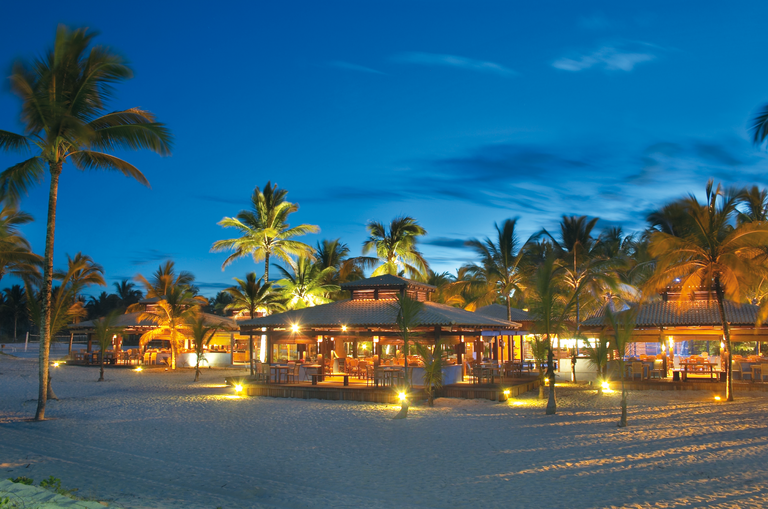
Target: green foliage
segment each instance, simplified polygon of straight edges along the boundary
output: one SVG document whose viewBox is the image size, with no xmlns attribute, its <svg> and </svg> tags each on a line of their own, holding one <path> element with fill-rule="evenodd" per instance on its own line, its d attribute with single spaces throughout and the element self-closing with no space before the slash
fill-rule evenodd
<svg viewBox="0 0 768 509">
<path fill-rule="evenodd" d="M 363 243 L 363 255 L 372 251 L 376 252 L 376 257 L 363 257 L 357 258 L 363 265 L 370 268 L 376 267 L 371 276 L 377 276 L 386 274 L 397 275 L 403 272 L 412 278 L 416 277 L 427 278 L 428 264 L 416 246 L 418 238 L 428 233 L 414 218 L 407 216 L 401 216 L 392 220 L 388 228 L 382 223 L 373 220 L 367 224 L 369 239 Z"/>
<path fill-rule="evenodd" d="M 418 354 L 421 358 L 424 365 L 424 387 L 428 397 L 428 402 L 429 406 L 433 406 L 434 396 L 435 392 L 441 388 L 443 384 L 442 369 L 443 364 L 442 360 L 443 352 L 443 348 L 439 339 L 436 339 L 433 350 L 427 346 L 415 341 L 415 346 Z"/>
<path fill-rule="evenodd" d="M 322 269 L 305 256 L 300 256 L 296 262 L 290 261 L 291 273 L 279 265 L 277 268 L 284 277 L 275 283 L 275 284 L 288 309 L 300 309 L 330 302 L 332 293 L 340 291 L 340 286 L 327 282 L 336 271 L 332 266 Z"/>
<path fill-rule="evenodd" d="M 225 311 L 233 310 L 236 311 L 248 311 L 249 318 L 254 318 L 257 311 L 262 311 L 268 314 L 277 311 L 283 311 L 285 308 L 279 297 L 275 292 L 271 283 L 262 284 L 263 278 L 257 278 L 255 272 L 251 272 L 246 275 L 246 279 L 233 278 L 238 284 L 223 290 L 232 297 L 232 302 L 224 307 Z"/>
<path fill-rule="evenodd" d="M 27 485 L 31 485 L 35 482 L 31 478 L 23 476 L 18 476 L 20 477 L 13 478 L 9 478 L 10 482 L 17 483 Z"/>
<path fill-rule="evenodd" d="M 56 493 L 60 495 L 71 497 L 74 492 L 78 491 L 78 488 L 72 489 L 66 489 L 62 487 L 61 483 L 61 479 L 55 477 L 51 475 L 46 479 L 42 480 L 39 485 L 43 488 L 47 489 Z"/>
</svg>

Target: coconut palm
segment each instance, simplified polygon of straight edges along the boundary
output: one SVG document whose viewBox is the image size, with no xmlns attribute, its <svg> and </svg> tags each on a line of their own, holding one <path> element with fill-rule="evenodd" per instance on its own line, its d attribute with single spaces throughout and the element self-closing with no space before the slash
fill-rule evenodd
<svg viewBox="0 0 768 509">
<path fill-rule="evenodd" d="M 637 307 L 628 309 L 619 313 L 614 313 L 608 306 L 606 309 L 606 316 L 613 332 L 612 337 L 615 347 L 619 354 L 618 358 L 619 368 L 621 373 L 625 373 L 625 366 L 626 348 L 634 331 L 637 315 Z M 624 376 L 621 379 L 622 394 L 621 407 L 621 415 L 618 427 L 627 427 L 627 396 L 625 387 Z"/>
<path fill-rule="evenodd" d="M 278 294 L 274 292 L 271 283 L 263 284 L 261 278 L 257 278 L 255 272 L 251 272 L 246 275 L 246 280 L 234 278 L 238 284 L 223 290 L 232 297 L 232 302 L 224 308 L 226 311 L 232 310 L 240 312 L 247 311 L 250 319 L 255 318 L 256 311 L 262 311 L 268 314 L 277 311 L 283 311 L 285 308 Z M 253 334 L 249 336 L 250 371 L 252 376 L 254 373 L 254 368 L 253 364 L 254 356 Z"/>
<path fill-rule="evenodd" d="M 87 314 L 81 295 L 86 288 L 93 285 L 105 286 L 102 267 L 94 262 L 90 256 L 78 253 L 73 257 L 68 256 L 68 267 L 66 271 L 60 270 L 54 271 L 54 278 L 61 283 L 52 293 L 49 328 L 48 333 L 52 338 L 69 324 L 84 318 Z M 33 323 L 38 324 L 41 328 L 41 336 L 44 335 L 43 307 L 44 297 L 43 291 L 35 292 L 27 281 L 26 288 L 28 308 Z"/>
<path fill-rule="evenodd" d="M 174 287 L 184 287 L 194 292 L 193 284 L 195 277 L 191 272 L 185 271 L 176 271 L 174 261 L 168 260 L 157 269 L 152 275 L 150 279 L 145 278 L 142 274 L 137 275 L 135 279 L 145 287 L 145 293 L 147 298 L 162 298 Z"/>
<path fill-rule="evenodd" d="M 752 186 L 751 188 L 743 190 L 740 197 L 740 203 L 743 207 L 742 210 L 738 210 L 738 222 L 742 223 L 747 222 L 765 221 L 768 220 L 768 190 L 764 189 L 760 189 L 756 186 Z"/>
<path fill-rule="evenodd" d="M 408 365 L 408 356 L 411 338 L 413 333 L 412 330 L 420 324 L 419 314 L 422 312 L 424 305 L 423 303 L 410 297 L 407 293 L 401 294 L 396 297 L 397 304 L 389 306 L 397 312 L 396 322 L 399 334 L 403 341 L 404 362 L 405 378 L 404 382 L 405 386 L 401 388 L 404 393 L 408 393 L 411 386 L 410 371 Z M 409 406 L 406 397 L 402 401 L 401 410 L 395 418 L 406 418 Z"/>
<path fill-rule="evenodd" d="M 119 282 L 114 282 L 113 284 L 116 290 L 116 294 L 119 299 L 121 306 L 126 307 L 136 303 L 143 298 L 143 294 L 141 290 L 136 289 L 136 285 L 127 279 L 123 279 Z"/>
<path fill-rule="evenodd" d="M 196 356 L 195 375 L 194 382 L 199 381 L 200 369 L 200 364 L 204 357 L 204 348 L 213 338 L 218 329 L 216 326 L 207 326 L 204 314 L 198 312 L 186 318 L 185 326 L 187 326 L 189 335 L 193 341 Z"/>
<path fill-rule="evenodd" d="M 403 272 L 412 278 L 426 278 L 429 269 L 428 264 L 416 246 L 419 237 L 426 235 L 427 231 L 413 218 L 408 216 L 400 216 L 392 220 L 388 228 L 382 223 L 375 221 L 370 221 L 367 225 L 369 239 L 364 242 L 362 251 L 364 255 L 374 250 L 376 257 L 358 257 L 359 262 L 370 268 L 376 267 L 371 276 L 377 276 L 385 274 L 397 275 Z"/>
<path fill-rule="evenodd" d="M 424 389 L 427 394 L 428 400 L 428 406 L 434 407 L 434 398 L 435 392 L 443 386 L 442 363 L 443 347 L 438 337 L 433 348 L 418 342 L 414 343 L 415 348 L 423 363 L 423 374 Z"/>
<path fill-rule="evenodd" d="M 97 381 L 104 381 L 104 369 L 105 353 L 111 344 L 114 336 L 122 333 L 123 329 L 116 325 L 121 314 L 120 310 L 114 309 L 105 316 L 94 321 L 94 332 L 98 344 L 100 348 L 100 376 Z"/>
<path fill-rule="evenodd" d="M 546 411 L 547 415 L 556 413 L 555 384 L 554 357 L 552 342 L 553 336 L 562 334 L 567 330 L 566 322 L 576 310 L 576 298 L 579 288 L 575 292 L 571 290 L 569 281 L 566 279 L 567 271 L 553 250 L 549 249 L 543 262 L 537 268 L 529 284 L 526 299 L 530 314 L 535 318 L 534 327 L 536 333 L 544 336 L 544 340 L 547 344 L 547 375 L 549 379 L 549 398 Z"/>
<path fill-rule="evenodd" d="M 306 257 L 300 256 L 296 262 L 290 261 L 291 272 L 280 266 L 275 266 L 284 277 L 275 283 L 276 290 L 285 302 L 286 309 L 300 309 L 330 302 L 332 293 L 341 291 L 339 286 L 328 282 L 335 269 L 331 267 L 321 269 Z"/>
<path fill-rule="evenodd" d="M 0 206 L 0 281 L 7 273 L 24 280 L 29 279 L 38 284 L 40 277 L 39 268 L 42 264 L 42 258 L 38 255 L 33 253 L 28 242 L 19 231 L 19 227 L 32 221 L 32 216 L 19 210 L 14 206 L 4 202 Z"/>
<path fill-rule="evenodd" d="M 166 295 L 157 302 L 156 306 L 143 312 L 139 317 L 139 321 L 149 320 L 155 325 L 153 329 L 143 334 L 140 339 L 140 347 L 142 348 L 150 341 L 161 337 L 169 339 L 171 347 L 171 369 L 176 369 L 176 357 L 182 343 L 186 336 L 187 322 L 194 319 L 194 315 L 199 311 L 199 307 L 207 302 L 204 297 L 197 296 L 188 287 L 180 285 L 174 285 L 166 288 Z"/>
<path fill-rule="evenodd" d="M 751 281 L 765 275 L 764 263 L 756 263 L 764 252 L 763 248 L 768 242 L 768 226 L 762 222 L 745 223 L 735 226 L 734 219 L 739 193 L 734 190 L 725 190 L 719 184 L 715 190 L 711 179 L 706 186 L 706 200 L 703 205 L 693 196 L 684 199 L 685 211 L 691 223 L 695 225 L 691 234 L 681 237 L 662 232 L 652 233 L 649 251 L 657 260 L 656 271 L 648 281 L 646 295 L 662 289 L 675 282 L 681 285 L 681 299 L 690 298 L 693 292 L 702 287 L 715 295 L 723 331 L 727 372 L 726 401 L 733 401 L 730 327 L 724 304 L 726 298 L 739 302 L 744 300 Z"/>
<path fill-rule="evenodd" d="M 234 251 L 222 264 L 222 270 L 237 259 L 250 255 L 256 263 L 263 260 L 265 264 L 264 281 L 269 283 L 269 267 L 272 256 L 287 263 L 291 263 L 291 256 L 312 256 L 312 247 L 291 238 L 321 231 L 317 225 L 302 224 L 292 228 L 288 223 L 289 215 L 297 211 L 298 205 L 285 201 L 286 191 L 268 182 L 263 192 L 256 186 L 251 198 L 252 209 L 243 210 L 234 217 L 226 217 L 217 224 L 226 228 L 234 228 L 240 231 L 241 237 L 231 239 L 216 241 L 211 248 L 211 252 Z"/>
<path fill-rule="evenodd" d="M 543 337 L 539 334 L 534 334 L 533 338 L 530 342 L 531 353 L 535 361 L 539 374 L 539 386 L 538 399 L 545 399 L 544 391 L 546 376 L 545 365 L 551 342 L 550 340 Z"/>
<path fill-rule="evenodd" d="M 13 66 L 9 82 L 11 89 L 22 101 L 21 118 L 25 126 L 25 135 L 0 130 L 0 150 L 34 151 L 33 156 L 0 173 L 0 190 L 7 199 L 16 200 L 32 186 L 42 182 L 47 164 L 50 181 L 43 282 L 43 332 L 41 337 L 38 404 L 35 420 L 44 420 L 50 342 L 54 244 L 58 187 L 64 164 L 69 162 L 78 170 L 97 170 L 118 171 L 148 186 L 147 179 L 135 166 L 106 152 L 127 149 L 147 149 L 163 155 L 170 154 L 172 139 L 170 131 L 150 113 L 137 108 L 106 113 L 106 103 L 113 93 L 113 85 L 132 77 L 132 71 L 122 58 L 105 46 L 90 46 L 97 33 L 86 29 L 71 30 L 59 25 L 53 48 L 35 61 L 17 61 Z"/>
<path fill-rule="evenodd" d="M 495 223 L 496 234 L 494 239 L 487 237 L 482 241 L 475 239 L 468 240 L 465 244 L 476 252 L 480 257 L 480 268 L 486 281 L 492 284 L 498 295 L 504 299 L 507 307 L 507 319 L 511 321 L 511 299 L 513 294 L 522 290 L 523 274 L 519 268 L 524 252 L 520 245 L 515 230 L 517 219 L 508 219 L 503 222 L 501 227 Z"/>
<path fill-rule="evenodd" d="M 5 315 L 13 318 L 13 332 L 14 341 L 17 341 L 17 333 L 18 323 L 20 319 L 24 321 L 28 314 L 27 307 L 27 294 L 24 288 L 20 285 L 14 285 L 3 290 L 3 300 L 0 309 Z"/>
<path fill-rule="evenodd" d="M 610 341 L 603 337 L 601 337 L 596 340 L 594 344 L 587 342 L 584 349 L 589 363 L 594 366 L 597 372 L 597 379 L 598 395 L 602 395 L 602 388 L 601 381 L 605 379 L 606 375 L 606 370 L 609 354 L 609 347 Z"/>
</svg>

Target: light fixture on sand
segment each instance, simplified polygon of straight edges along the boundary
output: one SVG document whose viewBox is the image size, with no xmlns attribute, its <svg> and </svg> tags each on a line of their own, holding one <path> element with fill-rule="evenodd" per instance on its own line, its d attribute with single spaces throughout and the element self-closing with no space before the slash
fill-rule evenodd
<svg viewBox="0 0 768 509">
<path fill-rule="evenodd" d="M 235 386 L 235 391 L 237 392 L 241 392 L 243 388 L 242 385 L 238 384 L 236 385 Z"/>
</svg>

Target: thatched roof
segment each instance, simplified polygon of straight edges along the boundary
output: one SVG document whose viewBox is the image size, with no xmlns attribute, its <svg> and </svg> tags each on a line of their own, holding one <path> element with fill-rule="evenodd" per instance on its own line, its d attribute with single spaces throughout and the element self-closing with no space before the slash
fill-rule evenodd
<svg viewBox="0 0 768 509">
<path fill-rule="evenodd" d="M 680 301 L 676 300 L 653 302 L 640 306 L 636 327 L 670 327 L 721 326 L 721 321 L 717 301 L 713 299 L 709 300 Z M 750 304 L 738 304 L 727 300 L 724 304 L 727 320 L 730 325 L 741 326 L 754 326 L 758 310 L 758 306 Z M 601 327 L 607 324 L 604 310 L 601 310 L 581 322 L 583 327 Z"/>
<path fill-rule="evenodd" d="M 240 326 L 245 328 L 258 327 L 289 327 L 294 324 L 299 324 L 303 327 L 339 327 L 343 325 L 350 327 L 396 327 L 397 303 L 393 300 L 346 300 L 257 318 L 240 322 Z M 449 306 L 432 302 L 423 302 L 424 306 L 418 317 L 419 326 L 469 327 L 481 330 L 511 330 L 520 328 L 521 324 L 491 317 Z"/>
<path fill-rule="evenodd" d="M 136 312 L 119 315 L 115 326 L 123 328 L 150 328 L 156 325 L 149 320 L 138 320 L 142 312 Z M 203 313 L 206 325 L 211 326 L 216 326 L 228 330 L 236 330 L 239 328 L 238 324 L 234 319 L 206 313 Z M 93 320 L 68 325 L 69 330 L 89 330 L 95 328 Z"/>
</svg>

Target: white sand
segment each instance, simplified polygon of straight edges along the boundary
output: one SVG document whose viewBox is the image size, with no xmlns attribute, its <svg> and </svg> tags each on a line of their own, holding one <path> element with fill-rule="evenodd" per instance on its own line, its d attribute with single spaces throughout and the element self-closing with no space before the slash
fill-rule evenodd
<svg viewBox="0 0 768 509">
<path fill-rule="evenodd" d="M 508 403 L 439 399 L 436 408 L 413 407 L 407 420 L 392 420 L 395 406 L 345 402 L 236 397 L 221 385 L 228 370 L 205 370 L 201 383 L 192 384 L 193 372 L 106 370 L 107 382 L 97 384 L 98 368 L 66 367 L 54 369 L 54 389 L 62 401 L 49 403 L 48 416 L 53 419 L 39 424 L 21 421 L 33 415 L 37 393 L 35 361 L 1 358 L 0 369 L 0 477 L 23 475 L 39 480 L 54 474 L 65 487 L 80 487 L 80 494 L 126 507 L 563 507 L 768 507 L 768 396 L 763 393 L 739 393 L 736 404 L 716 404 L 710 392 L 635 392 L 630 394 L 630 428 L 616 429 L 619 396 L 615 393 L 598 399 L 592 391 L 562 387 L 558 416 L 546 416 L 534 392 Z"/>
</svg>

